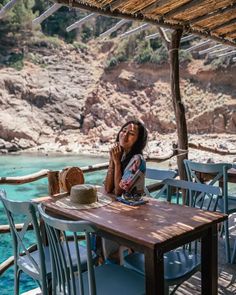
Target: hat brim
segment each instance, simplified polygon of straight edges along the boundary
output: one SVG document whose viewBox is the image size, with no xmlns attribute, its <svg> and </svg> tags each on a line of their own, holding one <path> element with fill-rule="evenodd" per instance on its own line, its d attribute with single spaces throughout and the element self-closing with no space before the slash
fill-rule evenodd
<svg viewBox="0 0 236 295">
<path fill-rule="evenodd" d="M 99 192 L 97 192 L 98 201 L 95 202 L 90 204 L 81 204 L 73 202 L 70 200 L 70 196 L 68 196 L 56 201 L 55 204 L 60 207 L 62 207 L 66 209 L 79 210 L 83 210 L 97 208 L 108 205 L 109 204 L 112 202 L 112 198 L 109 197 Z"/>
</svg>

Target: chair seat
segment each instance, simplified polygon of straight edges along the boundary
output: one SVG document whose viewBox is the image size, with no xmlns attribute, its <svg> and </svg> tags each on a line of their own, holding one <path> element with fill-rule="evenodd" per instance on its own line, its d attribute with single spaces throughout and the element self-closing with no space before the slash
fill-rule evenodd
<svg viewBox="0 0 236 295">
<path fill-rule="evenodd" d="M 36 280 L 40 280 L 38 269 L 36 269 L 36 268 L 29 257 L 26 255 L 22 256 L 20 256 L 17 263 L 20 269 L 27 274 Z M 45 264 L 47 276 L 51 273 L 50 256 L 48 247 L 46 247 L 44 248 L 45 258 Z M 36 250 L 32 252 L 31 251 L 30 256 L 33 259 L 38 267 L 40 266 L 40 259 L 39 252 L 40 251 Z"/>
<path fill-rule="evenodd" d="M 201 259 L 199 255 L 186 249 L 175 249 L 177 250 L 170 251 L 164 254 L 164 277 L 168 284 L 177 284 L 178 280 L 185 276 L 186 280 L 186 275 L 190 276 L 198 270 L 200 270 Z M 128 255 L 124 258 L 124 266 L 137 271 L 138 272 L 143 274 L 145 270 L 144 269 L 144 254 L 136 252 L 132 254 Z"/>
<path fill-rule="evenodd" d="M 18 260 L 18 265 L 22 271 L 26 273 L 30 276 L 37 280 L 39 280 L 39 273 L 28 256 L 26 255 L 20 257 Z M 79 246 L 81 255 L 81 263 L 82 271 L 85 271 L 87 268 L 87 256 L 86 247 L 82 246 Z M 44 247 L 45 259 L 46 272 L 50 277 L 51 271 L 51 266 L 49 249 L 48 247 Z M 76 259 L 76 254 L 75 245 L 72 241 L 68 243 L 74 268 L 76 269 L 77 268 Z M 39 255 L 39 252 L 40 251 L 36 250 L 30 253 L 31 256 L 35 261 L 38 266 L 40 261 Z M 95 262 L 97 258 L 97 254 L 93 253 L 93 261 Z M 63 244 L 64 253 L 66 253 L 66 246 L 67 245 Z"/>
<path fill-rule="evenodd" d="M 119 265 L 110 264 L 110 265 L 105 264 L 95 268 L 96 292 L 97 295 L 123 295 L 127 294 L 132 295 L 145 295 L 145 280 L 144 276 L 134 271 Z M 88 276 L 86 271 L 83 273 L 84 289 L 84 295 L 89 295 L 88 284 Z M 80 282 L 76 281 L 77 286 L 76 287 L 76 295 L 80 295 L 79 288 L 79 283 Z"/>
</svg>

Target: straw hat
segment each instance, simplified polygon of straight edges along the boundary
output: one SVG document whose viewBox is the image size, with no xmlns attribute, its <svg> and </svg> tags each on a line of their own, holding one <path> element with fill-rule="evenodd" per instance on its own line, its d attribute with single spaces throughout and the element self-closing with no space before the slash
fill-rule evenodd
<svg viewBox="0 0 236 295">
<path fill-rule="evenodd" d="M 72 186 L 79 184 L 83 184 L 84 182 L 84 178 L 83 171 L 78 167 L 66 167 L 60 172 L 59 177 L 59 181 L 61 190 L 70 193 Z"/>
<path fill-rule="evenodd" d="M 92 185 L 87 184 L 83 184 L 81 185 L 76 185 L 71 188 L 71 192 L 70 195 L 61 199 L 56 201 L 56 205 L 63 208 L 67 209 L 78 210 L 97 208 L 108 205 L 112 202 L 111 198 L 97 191 L 96 187 Z"/>
</svg>

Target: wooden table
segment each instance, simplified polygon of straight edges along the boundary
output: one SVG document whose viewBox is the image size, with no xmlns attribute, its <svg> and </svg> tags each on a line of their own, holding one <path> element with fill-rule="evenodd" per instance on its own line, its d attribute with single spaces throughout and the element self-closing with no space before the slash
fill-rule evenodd
<svg viewBox="0 0 236 295">
<path fill-rule="evenodd" d="M 203 211 L 198 209 L 158 201 L 154 199 L 150 199 L 149 203 L 136 207 L 131 207 L 115 201 L 108 205 L 100 208 L 85 210 L 69 210 L 56 206 L 53 200 L 48 201 L 44 203 L 48 211 L 54 214 L 75 220 L 83 219 L 91 222 L 95 224 L 99 230 L 99 234 L 106 238 L 114 240 L 121 244 L 132 248 L 137 251 L 143 252 L 145 256 L 146 284 L 146 295 L 155 295 L 164 294 L 164 271 L 163 254 L 177 247 L 196 239 L 201 238 L 202 280 L 202 294 L 210 295 L 217 294 L 217 279 L 218 275 L 217 270 L 217 223 L 221 222 L 227 218 L 227 216 L 219 213 Z"/>
</svg>

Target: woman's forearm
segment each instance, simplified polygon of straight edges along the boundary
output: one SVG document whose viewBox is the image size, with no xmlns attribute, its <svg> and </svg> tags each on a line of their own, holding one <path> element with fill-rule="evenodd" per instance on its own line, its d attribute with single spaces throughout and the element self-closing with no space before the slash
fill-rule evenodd
<svg viewBox="0 0 236 295">
<path fill-rule="evenodd" d="M 105 191 L 108 193 L 112 193 L 114 189 L 114 173 L 115 173 L 114 169 L 114 165 L 112 161 L 110 160 L 108 169 L 104 184 Z"/>
<path fill-rule="evenodd" d="M 121 180 L 122 176 L 121 164 L 122 163 L 119 162 L 115 163 L 114 176 L 114 182 L 115 194 L 117 195 L 121 195 L 123 191 L 120 187 L 119 184 Z"/>
</svg>

